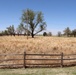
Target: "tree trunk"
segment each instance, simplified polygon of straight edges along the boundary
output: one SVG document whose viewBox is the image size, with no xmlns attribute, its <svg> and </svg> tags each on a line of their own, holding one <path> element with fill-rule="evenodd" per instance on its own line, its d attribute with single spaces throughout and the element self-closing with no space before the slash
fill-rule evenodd
<svg viewBox="0 0 76 75">
<path fill-rule="evenodd" d="M 34 34 L 32 32 L 31 36 L 32 34 L 32 38 L 34 38 Z"/>
<path fill-rule="evenodd" d="M 34 34 L 32 29 L 31 37 L 32 35 L 32 38 L 34 38 Z"/>
</svg>

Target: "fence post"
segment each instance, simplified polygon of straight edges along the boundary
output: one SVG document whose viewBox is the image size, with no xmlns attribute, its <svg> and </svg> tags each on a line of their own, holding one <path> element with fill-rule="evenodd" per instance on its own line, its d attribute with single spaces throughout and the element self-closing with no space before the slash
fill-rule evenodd
<svg viewBox="0 0 76 75">
<path fill-rule="evenodd" d="M 61 67 L 63 67 L 63 53 L 61 53 Z"/>
<path fill-rule="evenodd" d="M 25 63 L 26 57 L 26 52 L 24 52 L 24 68 L 26 68 L 26 61 Z"/>
</svg>

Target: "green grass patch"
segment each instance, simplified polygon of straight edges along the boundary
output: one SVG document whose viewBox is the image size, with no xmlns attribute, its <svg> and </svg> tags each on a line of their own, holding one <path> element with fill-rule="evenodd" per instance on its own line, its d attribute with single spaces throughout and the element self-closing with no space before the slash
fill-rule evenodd
<svg viewBox="0 0 76 75">
<path fill-rule="evenodd" d="M 34 68 L 20 69 L 0 69 L 0 75 L 76 75 L 76 67 L 68 67 L 66 68 Z"/>
</svg>

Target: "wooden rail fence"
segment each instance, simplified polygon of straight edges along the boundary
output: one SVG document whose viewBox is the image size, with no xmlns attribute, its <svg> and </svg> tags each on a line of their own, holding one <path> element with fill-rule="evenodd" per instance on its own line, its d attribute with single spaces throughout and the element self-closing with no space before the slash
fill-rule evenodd
<svg viewBox="0 0 76 75">
<path fill-rule="evenodd" d="M 60 54 L 27 54 L 25 51 L 23 54 L 0 54 L 0 68 L 4 67 L 5 68 L 5 67 L 12 67 L 12 66 L 18 67 L 20 66 L 26 68 L 27 66 L 30 67 L 31 64 L 34 67 L 34 66 L 40 66 L 40 65 L 46 66 L 46 65 L 49 65 L 50 66 L 51 65 L 52 66 L 52 65 L 58 66 L 58 65 L 62 67 L 64 66 L 70 64 L 70 65 L 73 65 L 73 64 L 76 65 L 76 58 L 75 57 L 76 57 L 76 54 L 63 54 L 63 53 L 60 53 Z M 7 64 L 8 61 L 13 61 L 14 62 L 14 61 L 18 61 L 17 63 L 14 64 L 11 64 L 9 63 Z M 40 61 L 44 61 L 44 63 L 35 63 L 36 61 L 39 61 L 40 62 Z M 6 56 L 10 56 L 10 59 L 7 58 L 7 59 L 5 59 Z M 47 62 L 47 61 L 51 61 L 52 63 L 45 63 L 45 61 Z M 11 56 L 13 57 L 13 56 L 15 56 L 14 58 L 11 58 Z M 19 63 L 21 60 L 23 63 Z M 47 58 L 42 58 L 42 57 L 47 57 Z M 66 63 L 64 61 L 69 61 Z M 27 63 L 28 60 L 30 63 Z M 55 61 L 56 63 L 53 62 L 52 61 Z M 2 58 L 1 57 L 4 57 L 4 59 Z M 22 56 L 22 58 L 19 57 Z M 32 63 L 32 61 L 35 61 Z M 30 58 L 28 58 L 30 56 Z M 37 58 L 35 58 L 36 56 Z M 72 62 L 70 62 L 72 60 Z M 17 59 L 16 56 L 17 56 Z M 33 58 L 32 58 L 33 55 Z M 59 62 L 61 62 L 59 63 Z M 48 58 L 49 57 L 49 58 Z M 66 57 L 66 58 L 65 57 Z M 19 63 L 19 64 L 18 63 Z M 72 63 L 72 64 L 71 64 Z"/>
</svg>

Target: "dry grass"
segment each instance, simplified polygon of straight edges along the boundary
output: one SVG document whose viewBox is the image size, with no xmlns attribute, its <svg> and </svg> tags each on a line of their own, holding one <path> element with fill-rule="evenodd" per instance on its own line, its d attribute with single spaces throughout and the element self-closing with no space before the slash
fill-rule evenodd
<svg viewBox="0 0 76 75">
<path fill-rule="evenodd" d="M 24 53 L 22 52 L 26 51 L 26 53 L 37 53 L 37 54 L 41 53 L 50 54 L 55 54 L 53 53 L 58 54 L 56 53 L 60 54 L 62 52 L 65 54 L 75 54 L 76 52 L 76 38 L 71 38 L 73 37 L 68 38 L 60 37 L 45 37 L 41 36 L 39 37 L 37 36 L 34 38 L 29 37 L 28 41 L 27 38 L 24 36 L 14 36 L 16 37 L 12 36 L 1 36 L 0 39 L 0 54 L 3 53 L 9 53 L 7 54 L 12 53 Z M 24 57 L 16 56 L 18 57 L 13 56 L 9 57 L 11 56 L 7 56 L 1 57 L 0 55 L 1 60 L 3 57 L 3 59 L 18 58 L 22 58 Z M 8 61 L 7 63 L 10 63 L 10 64 L 13 63 L 23 63 L 23 61 Z M 44 63 L 44 61 L 31 61 L 31 63 L 35 62 L 38 63 Z M 45 61 L 45 63 L 48 62 L 47 63 L 51 63 L 52 62 L 53 64 L 54 61 L 49 62 L 49 61 Z M 0 63 L 4 64 L 2 63 L 7 64 L 5 63 L 7 62 L 0 62 Z M 27 63 L 30 62 L 30 61 L 27 61 Z M 38 58 L 40 57 L 35 57 Z M 48 57 L 43 57 L 46 58 Z M 50 56 L 49 58 L 51 58 Z M 55 56 L 54 58 L 56 58 Z"/>
<path fill-rule="evenodd" d="M 23 53 L 25 49 L 27 53 L 61 53 L 62 52 L 66 54 L 75 53 L 76 53 L 76 38 L 69 38 L 59 37 L 61 38 L 57 37 L 41 37 L 43 36 L 39 37 L 35 37 L 34 39 L 30 38 L 27 40 L 25 36 L 14 36 L 16 37 L 12 36 L 4 36 L 0 37 L 0 53 Z"/>
</svg>

